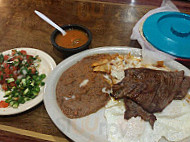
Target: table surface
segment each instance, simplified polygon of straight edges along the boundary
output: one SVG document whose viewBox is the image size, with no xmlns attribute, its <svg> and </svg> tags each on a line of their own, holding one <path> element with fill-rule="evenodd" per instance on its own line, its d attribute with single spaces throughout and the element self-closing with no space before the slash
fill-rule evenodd
<svg viewBox="0 0 190 142">
<path fill-rule="evenodd" d="M 130 40 L 132 29 L 137 21 L 146 13 L 150 10 L 160 6 L 162 0 L 21 0 L 0 0 L 0 48 L 0 52 L 18 47 L 31 47 L 39 49 L 47 53 L 58 63 L 66 58 L 53 49 L 50 40 L 50 36 L 54 28 L 49 25 L 34 14 L 34 10 L 39 10 L 59 25 L 72 24 L 78 24 L 83 25 L 89 28 L 94 36 L 90 48 L 94 48 L 104 46 L 130 46 L 140 48 L 140 45 L 135 41 Z M 0 116 L 0 141 L 7 142 L 15 141 L 16 142 L 24 141 L 29 142 L 35 141 L 39 142 L 48 141 L 61 141 L 66 142 L 71 140 L 58 130 L 51 120 L 46 111 L 43 103 L 40 103 L 39 105 L 23 113 L 11 116 Z M 185 13 L 190 14 L 190 2 L 186 1 L 172 1 L 178 7 L 180 11 Z"/>
</svg>

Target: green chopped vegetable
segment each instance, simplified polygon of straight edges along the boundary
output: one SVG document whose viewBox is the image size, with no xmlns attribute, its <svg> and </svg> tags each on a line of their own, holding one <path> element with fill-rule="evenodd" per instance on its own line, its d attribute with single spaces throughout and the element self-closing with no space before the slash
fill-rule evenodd
<svg viewBox="0 0 190 142">
<path fill-rule="evenodd" d="M 4 58 L 3 54 L 0 54 L 0 63 L 3 63 L 4 62 Z"/>
<path fill-rule="evenodd" d="M 2 73 L 0 76 L 0 80 L 6 82 L 5 90 L 5 94 L 4 98 L 6 103 L 9 103 L 9 107 L 10 106 L 14 108 L 18 108 L 20 104 L 23 104 L 28 101 L 37 97 L 40 91 L 41 86 L 45 86 L 45 82 L 42 81 L 46 78 L 46 74 L 40 74 L 37 69 L 39 65 L 40 59 L 38 55 L 34 57 L 34 56 L 26 54 L 26 51 L 22 51 L 12 50 L 12 54 L 7 55 L 5 59 L 7 61 L 4 61 L 4 55 L 0 54 L 0 64 L 1 62 L 0 70 Z M 4 66 L 4 62 L 5 64 L 6 66 Z M 15 78 L 15 74 L 17 75 Z"/>
<path fill-rule="evenodd" d="M 10 83 L 15 81 L 14 78 L 9 78 L 8 80 L 7 78 L 7 83 Z"/>
<path fill-rule="evenodd" d="M 6 91 L 5 94 L 5 96 L 9 96 L 11 93 L 11 91 Z"/>
<path fill-rule="evenodd" d="M 26 95 L 28 92 L 29 94 L 29 89 L 28 88 L 24 90 L 23 94 Z"/>
<path fill-rule="evenodd" d="M 45 84 L 45 82 L 41 82 L 41 86 L 44 86 Z"/>
</svg>

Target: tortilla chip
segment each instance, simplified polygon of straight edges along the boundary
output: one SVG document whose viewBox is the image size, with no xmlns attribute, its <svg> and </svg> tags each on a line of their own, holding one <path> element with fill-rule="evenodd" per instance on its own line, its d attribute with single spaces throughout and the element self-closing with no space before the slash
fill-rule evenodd
<svg viewBox="0 0 190 142">
<path fill-rule="evenodd" d="M 109 62 L 109 60 L 107 59 L 102 59 L 92 64 L 91 66 L 94 67 L 98 66 L 103 65 Z"/>
<path fill-rule="evenodd" d="M 105 72 L 109 74 L 111 70 L 110 66 L 106 64 L 103 65 L 94 67 L 93 70 L 93 71 L 98 72 Z"/>
</svg>

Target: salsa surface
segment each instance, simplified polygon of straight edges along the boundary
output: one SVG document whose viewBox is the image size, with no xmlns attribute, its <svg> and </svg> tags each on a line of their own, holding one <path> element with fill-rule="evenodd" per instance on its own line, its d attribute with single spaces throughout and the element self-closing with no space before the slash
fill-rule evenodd
<svg viewBox="0 0 190 142">
<path fill-rule="evenodd" d="M 88 37 L 86 33 L 80 30 L 72 29 L 66 31 L 66 35 L 64 37 L 62 34 L 58 34 L 56 37 L 55 42 L 60 46 L 66 48 L 75 48 L 79 47 L 83 45 L 88 41 Z"/>
</svg>

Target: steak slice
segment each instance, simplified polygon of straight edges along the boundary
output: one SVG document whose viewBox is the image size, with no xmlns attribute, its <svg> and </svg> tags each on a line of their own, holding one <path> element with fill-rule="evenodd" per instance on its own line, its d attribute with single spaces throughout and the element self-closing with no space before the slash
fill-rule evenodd
<svg viewBox="0 0 190 142">
<path fill-rule="evenodd" d="M 183 81 L 180 88 L 181 88 L 174 98 L 174 99 L 179 100 L 183 99 L 187 94 L 188 90 L 190 87 L 190 77 L 186 77 L 188 76 L 184 77 Z"/>
<path fill-rule="evenodd" d="M 125 77 L 121 82 L 117 84 L 112 86 L 113 93 L 112 95 L 115 99 L 126 98 L 129 100 L 131 100 L 140 106 L 145 111 L 149 113 L 161 112 L 173 99 L 180 99 L 184 98 L 187 93 L 189 88 L 190 88 L 190 77 L 184 77 L 184 71 L 174 72 L 170 72 L 158 70 L 154 70 L 146 68 L 133 68 L 125 70 Z M 143 112 L 144 113 L 137 113 L 136 110 L 132 110 L 132 112 L 129 108 L 130 111 L 129 115 L 128 113 L 127 115 L 127 109 L 125 114 L 127 119 L 128 119 L 134 115 L 137 115 L 141 116 L 145 121 L 153 120 L 149 118 L 150 116 Z M 126 106 L 128 106 L 128 103 L 126 103 Z M 152 125 L 152 121 L 150 124 Z"/>
<path fill-rule="evenodd" d="M 149 121 L 149 122 L 153 129 L 154 122 L 156 121 L 156 116 L 155 118 L 154 114 L 149 113 L 145 111 L 142 107 L 133 101 L 129 99 L 125 98 L 124 97 L 124 101 L 126 110 L 124 115 L 124 119 L 128 119 L 127 120 L 131 118 L 131 117 L 135 117 L 140 116 L 143 120 L 148 121 Z"/>
<path fill-rule="evenodd" d="M 148 112 L 152 113 L 157 112 L 161 112 L 178 94 L 181 90 L 182 86 L 182 84 L 189 84 L 187 83 L 183 83 L 184 79 L 184 71 L 174 72 L 169 72 L 144 68 L 133 68 L 125 71 L 125 77 L 121 82 L 117 84 L 112 86 L 113 92 L 112 96 L 116 99 L 124 98 L 125 97 L 129 98 L 139 104 L 142 108 Z M 184 93 L 184 94 L 187 93 L 187 89 Z M 186 87 L 184 88 L 190 88 L 188 87 L 190 86 Z"/>
</svg>

